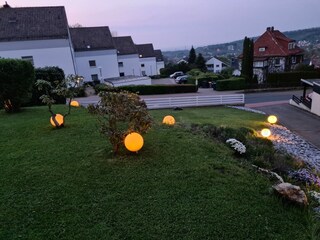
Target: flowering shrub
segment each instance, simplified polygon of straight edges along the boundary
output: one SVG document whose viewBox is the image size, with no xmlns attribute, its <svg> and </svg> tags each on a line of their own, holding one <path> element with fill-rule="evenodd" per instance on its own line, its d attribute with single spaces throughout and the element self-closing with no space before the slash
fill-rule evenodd
<svg viewBox="0 0 320 240">
<path fill-rule="evenodd" d="M 304 168 L 302 169 L 298 169 L 300 170 L 290 172 L 289 175 L 292 178 L 299 181 L 307 183 L 309 185 L 315 185 L 319 187 L 320 187 L 320 177 L 315 174 Z"/>
<path fill-rule="evenodd" d="M 246 148 L 244 144 L 237 140 L 233 138 L 229 138 L 231 139 L 226 140 L 226 144 L 227 142 L 237 153 L 242 154 L 246 153 Z"/>
</svg>

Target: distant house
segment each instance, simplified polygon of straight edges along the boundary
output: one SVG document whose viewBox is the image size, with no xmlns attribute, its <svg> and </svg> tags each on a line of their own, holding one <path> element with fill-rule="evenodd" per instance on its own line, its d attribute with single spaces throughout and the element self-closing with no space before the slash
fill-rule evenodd
<svg viewBox="0 0 320 240">
<path fill-rule="evenodd" d="M 312 56 L 310 61 L 309 65 L 313 65 L 315 67 L 313 68 L 320 69 L 320 56 Z"/>
<path fill-rule="evenodd" d="M 140 67 L 141 75 L 144 76 L 150 76 L 157 75 L 157 69 L 156 58 L 154 50 L 153 45 L 149 43 L 150 44 L 136 44 L 137 49 L 138 51 L 140 63 Z"/>
<path fill-rule="evenodd" d="M 154 50 L 156 58 L 157 74 L 160 74 L 160 70 L 164 68 L 165 67 L 164 63 L 163 54 L 162 56 L 162 51 L 160 50 Z"/>
<path fill-rule="evenodd" d="M 295 66 L 303 61 L 303 50 L 297 46 L 296 41 L 287 37 L 279 31 L 274 29 L 274 27 L 268 27 L 264 33 L 254 42 L 254 58 L 253 67 L 254 75 L 256 75 L 259 83 L 264 82 L 268 73 L 284 72 L 292 70 L 296 67 Z"/>
<path fill-rule="evenodd" d="M 136 47 L 131 37 L 129 36 L 126 36 L 122 37 L 113 37 L 113 39 L 115 46 L 117 50 L 118 60 L 118 64 L 120 77 L 125 76 L 142 76 L 140 68 L 140 64 L 139 55 Z"/>
<path fill-rule="evenodd" d="M 64 7 L 35 7 L 13 8 L 6 4 L 3 8 L 0 8 L 0 58 L 9 58 L 22 59 L 30 62 L 36 67 L 57 66 L 63 69 L 66 74 L 75 74 L 75 64 L 69 33 L 66 13 Z"/>
<path fill-rule="evenodd" d="M 119 77 L 119 72 L 117 55 L 117 51 L 114 45 L 113 41 L 109 27 L 105 26 L 103 27 L 92 27 L 70 28 L 71 37 L 74 49 L 75 54 L 75 58 L 77 69 L 78 74 L 84 77 L 84 81 L 91 81 L 100 80 L 107 78 Z"/>
<path fill-rule="evenodd" d="M 218 58 L 219 57 L 213 57 L 206 61 L 207 70 L 214 73 L 220 73 L 224 68 L 228 67 L 227 63 L 226 63 Z"/>
</svg>

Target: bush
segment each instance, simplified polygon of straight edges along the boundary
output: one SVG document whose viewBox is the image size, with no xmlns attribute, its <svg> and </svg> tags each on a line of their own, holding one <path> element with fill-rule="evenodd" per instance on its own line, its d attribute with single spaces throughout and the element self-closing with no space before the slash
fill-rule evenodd
<svg viewBox="0 0 320 240">
<path fill-rule="evenodd" d="M 165 94 L 184 93 L 198 92 L 196 91 L 198 90 L 197 86 L 191 84 L 175 85 L 134 85 L 117 87 L 115 88 L 107 86 L 108 85 L 101 84 L 95 88 L 97 92 L 105 91 L 110 92 L 118 92 L 122 90 L 124 90 L 130 92 L 137 93 L 140 95 Z"/>
<path fill-rule="evenodd" d="M 217 91 L 232 90 L 240 90 L 245 88 L 245 79 L 243 78 L 235 78 L 237 77 L 223 80 L 218 80 L 216 83 L 216 89 Z"/>
<path fill-rule="evenodd" d="M 22 60 L 10 59 L 0 59 L 0 97 L 1 105 L 4 104 L 5 112 L 15 112 L 19 111 L 21 106 L 25 103 L 29 101 L 31 97 L 31 89 L 34 82 L 35 81 L 34 68 L 30 62 Z"/>
<path fill-rule="evenodd" d="M 112 144 L 114 153 L 117 154 L 121 145 L 123 144 L 125 136 L 132 132 L 137 132 L 141 134 L 147 132 L 148 129 L 150 129 L 152 123 L 152 119 L 148 112 L 147 107 L 144 101 L 140 99 L 138 95 L 124 91 L 119 93 L 111 92 L 104 92 L 100 93 L 101 101 L 96 105 L 89 105 L 88 109 L 90 113 L 98 115 L 100 126 L 100 131 L 103 135 L 108 137 L 111 144 Z"/>
<path fill-rule="evenodd" d="M 275 73 L 271 73 L 267 75 L 267 77 L 266 82 L 269 87 L 291 87 L 300 86 L 301 84 L 301 79 L 313 79 L 320 78 L 320 73 L 315 71 L 306 71 L 302 72 L 295 72 Z"/>
<path fill-rule="evenodd" d="M 42 68 L 36 68 L 35 71 L 35 76 L 36 80 L 40 80 L 39 79 L 47 81 L 51 83 L 54 88 L 59 84 L 65 79 L 65 75 L 63 70 L 61 68 L 57 67 L 46 67 Z M 29 105 L 43 105 L 42 100 L 41 102 L 40 97 L 46 92 L 40 91 L 39 91 L 37 87 L 33 85 L 32 95 L 32 99 Z M 53 94 L 53 98 L 57 104 L 65 104 L 66 102 L 66 98 L 62 96 L 59 96 L 55 94 L 54 96 Z"/>
</svg>

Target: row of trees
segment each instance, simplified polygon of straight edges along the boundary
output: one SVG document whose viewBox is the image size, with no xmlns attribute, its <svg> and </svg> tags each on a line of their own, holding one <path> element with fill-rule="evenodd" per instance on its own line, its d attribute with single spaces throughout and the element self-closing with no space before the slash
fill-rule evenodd
<svg viewBox="0 0 320 240">
<path fill-rule="evenodd" d="M 206 66 L 206 62 L 202 54 L 200 52 L 197 57 L 196 52 L 193 46 L 192 45 L 191 51 L 190 49 L 189 54 L 188 63 L 191 69 L 197 68 L 203 71 L 205 71 L 207 70 Z"/>
</svg>

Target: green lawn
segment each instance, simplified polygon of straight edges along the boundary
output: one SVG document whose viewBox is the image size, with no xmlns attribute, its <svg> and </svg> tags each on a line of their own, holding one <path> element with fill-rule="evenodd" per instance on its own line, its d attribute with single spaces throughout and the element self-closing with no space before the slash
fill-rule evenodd
<svg viewBox="0 0 320 240">
<path fill-rule="evenodd" d="M 0 112 L 0 239 L 201 239 L 311 239 L 312 227 L 308 209 L 302 210 L 283 203 L 270 192 L 271 183 L 264 177 L 257 174 L 249 169 L 246 163 L 234 158 L 231 150 L 225 145 L 188 132 L 179 126 L 169 127 L 156 124 L 150 132 L 145 135 L 145 144 L 139 154 L 122 153 L 118 159 L 112 156 L 110 144 L 98 132 L 96 119 L 83 109 L 75 109 L 67 119 L 67 127 L 54 131 L 49 124 L 49 115 L 46 108 L 27 108 L 22 113 L 11 115 Z M 220 108 L 203 108 L 178 111 L 164 110 L 151 112 L 158 124 L 164 115 L 173 114 L 178 122 L 187 123 L 210 123 L 235 127 L 248 127 L 255 128 L 263 125 L 264 116 L 232 109 Z"/>
</svg>

